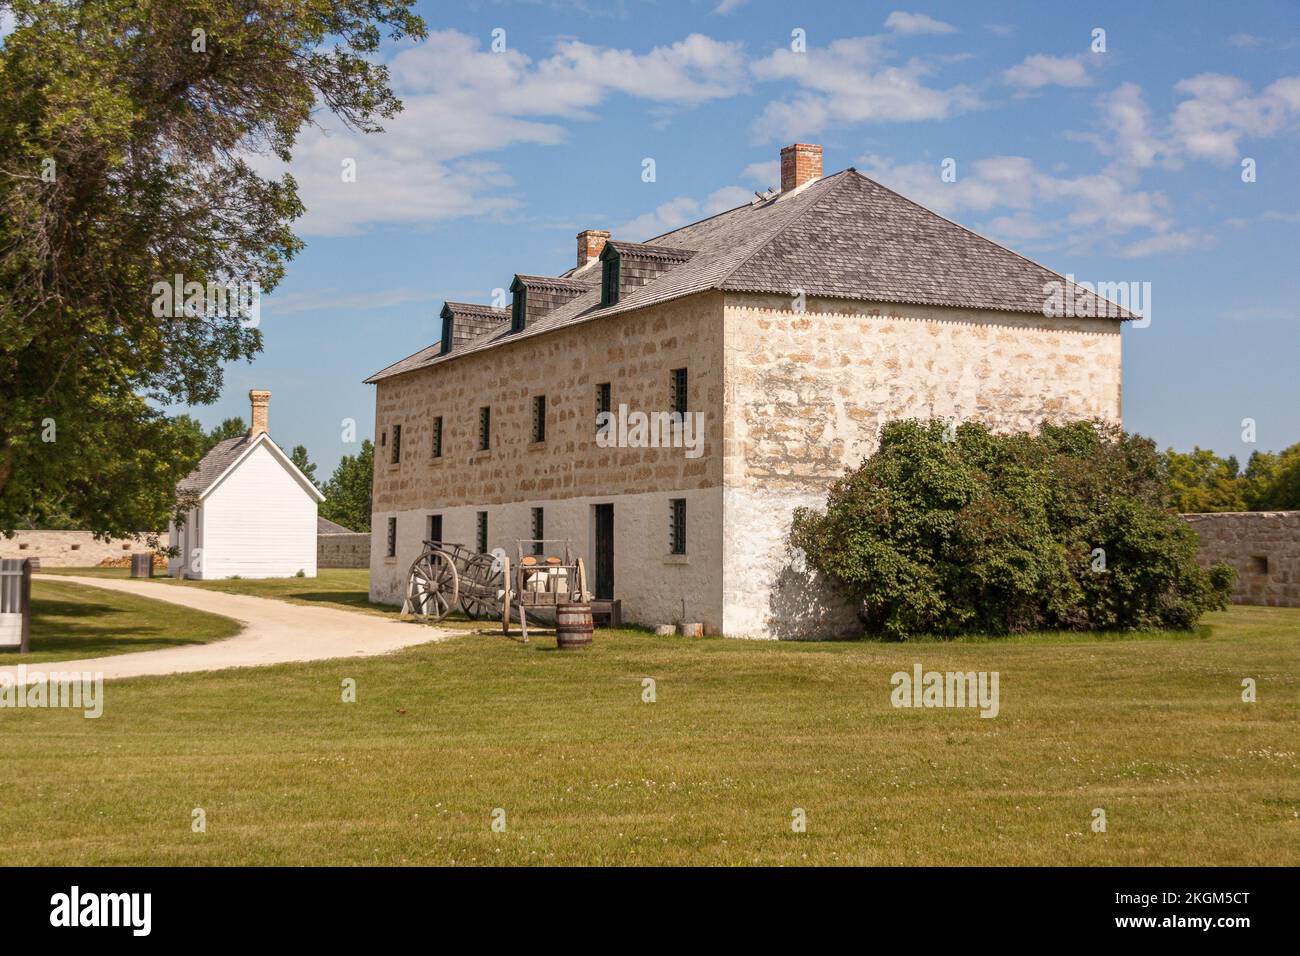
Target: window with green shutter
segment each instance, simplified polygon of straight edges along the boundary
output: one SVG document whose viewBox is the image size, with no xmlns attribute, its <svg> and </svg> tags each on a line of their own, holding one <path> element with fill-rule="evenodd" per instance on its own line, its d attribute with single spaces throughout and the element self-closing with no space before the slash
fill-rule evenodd
<svg viewBox="0 0 1300 956">
<path fill-rule="evenodd" d="M 527 291 L 525 286 L 516 280 L 512 285 L 513 296 L 511 317 L 512 327 L 512 332 L 520 332 L 525 328 L 527 311 Z"/>
<path fill-rule="evenodd" d="M 676 555 L 686 555 L 686 499 L 670 499 L 670 553 Z"/>
<path fill-rule="evenodd" d="M 680 415 L 688 414 L 688 371 L 685 367 L 672 370 L 672 410 Z"/>
<path fill-rule="evenodd" d="M 533 404 L 532 440 L 534 443 L 546 441 L 546 399 L 544 395 L 534 396 Z"/>
<path fill-rule="evenodd" d="M 620 271 L 619 258 L 613 251 L 607 256 L 602 255 L 602 265 L 601 308 L 618 303 L 619 298 L 619 275 Z"/>
</svg>

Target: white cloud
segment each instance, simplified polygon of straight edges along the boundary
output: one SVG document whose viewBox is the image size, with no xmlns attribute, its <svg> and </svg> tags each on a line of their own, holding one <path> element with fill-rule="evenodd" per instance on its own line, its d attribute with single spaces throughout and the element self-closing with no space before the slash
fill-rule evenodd
<svg viewBox="0 0 1300 956">
<path fill-rule="evenodd" d="M 12 33 L 16 27 L 16 21 L 12 10 L 6 8 L 0 10 L 0 40 Z"/>
<path fill-rule="evenodd" d="M 1028 89 L 1036 89 L 1051 85 L 1078 87 L 1089 85 L 1092 81 L 1083 56 L 1059 57 L 1043 54 L 1035 54 L 1028 57 L 1021 63 L 1004 71 L 1003 78 L 1009 84 Z"/>
<path fill-rule="evenodd" d="M 742 178 L 763 187 L 780 185 L 780 164 L 779 159 L 749 164 L 742 172 Z"/>
<path fill-rule="evenodd" d="M 866 174 L 927 207 L 958 220 L 997 213 L 979 223 L 978 229 L 1001 242 L 1014 243 L 1031 241 L 1076 252 L 1088 249 L 1104 240 L 1113 246 L 1122 240 L 1129 244 L 1119 250 L 1133 256 L 1189 248 L 1206 240 L 1203 235 L 1176 232 L 1166 198 L 1160 193 L 1132 189 L 1118 177 L 1108 175 L 1056 176 L 1039 169 L 1030 158 L 1015 156 L 995 156 L 958 164 L 956 182 L 943 183 L 938 162 L 897 164 L 875 154 L 859 158 L 858 165 Z"/>
<path fill-rule="evenodd" d="M 1156 129 L 1141 89 L 1136 83 L 1127 82 L 1101 96 L 1098 101 L 1100 131 L 1067 132 L 1067 138 L 1091 143 L 1101 154 L 1112 158 L 1111 173 L 1133 180 L 1139 170 L 1155 166 L 1173 169 L 1181 165 L 1175 157 L 1165 134 Z"/>
<path fill-rule="evenodd" d="M 943 90 L 924 83 L 935 67 L 916 57 L 900 65 L 892 65 L 882 36 L 837 39 L 824 48 L 810 48 L 805 54 L 782 49 L 753 64 L 752 71 L 756 78 L 769 81 L 788 80 L 801 88 L 793 97 L 770 103 L 754 124 L 754 131 L 762 139 L 791 139 L 815 133 L 830 125 L 890 121 L 916 121 L 940 119 L 977 107 L 979 101 L 973 91 L 962 84 Z"/>
<path fill-rule="evenodd" d="M 1255 95 L 1243 80 L 1230 75 L 1205 73 L 1179 82 L 1174 90 L 1185 97 L 1176 107 L 1169 121 L 1170 136 L 1181 150 L 1192 157 L 1227 164 L 1239 162 L 1243 152 L 1241 141 L 1244 137 L 1268 138 L 1294 126 L 1300 118 L 1300 75 L 1282 77 Z"/>
<path fill-rule="evenodd" d="M 748 0 L 722 0 L 713 11 L 715 15 L 727 15 L 745 4 Z"/>
<path fill-rule="evenodd" d="M 416 289 L 406 288 L 387 289 L 368 293 L 343 293 L 333 287 L 309 292 L 280 294 L 275 292 L 268 296 L 264 308 L 268 314 L 279 317 L 297 314 L 342 310 L 368 310 L 388 308 L 423 301 L 440 301 L 436 295 Z"/>
<path fill-rule="evenodd" d="M 556 145 L 566 138 L 563 122 L 595 119 L 597 107 L 612 95 L 623 94 L 661 104 L 689 105 L 737 94 L 747 81 L 740 45 L 720 42 L 697 34 L 641 54 L 565 40 L 547 58 L 535 61 L 516 49 L 496 54 L 483 49 L 480 39 L 450 30 L 433 33 L 425 43 L 402 50 L 389 63 L 394 85 L 406 108 L 377 135 L 359 135 L 331 121 L 325 128 L 307 130 L 300 138 L 291 168 L 308 211 L 298 227 L 306 235 L 352 235 L 378 223 L 424 223 L 461 216 L 499 215 L 519 206 L 506 192 L 512 183 L 504 168 L 480 155 L 518 144 Z M 356 182 L 342 182 L 342 161 L 356 160 Z M 259 167 L 274 172 L 277 164 L 262 160 Z"/>
<path fill-rule="evenodd" d="M 1142 239 L 1122 247 L 1122 254 L 1132 257 L 1140 257 L 1149 255 L 1185 252 L 1208 247 L 1213 245 L 1213 237 L 1203 231 L 1194 229 L 1183 231 L 1169 231 Z"/>
<path fill-rule="evenodd" d="M 1016 33 L 1016 26 L 1012 24 L 1001 23 L 985 24 L 985 29 L 997 36 L 1002 37 L 1010 37 Z"/>
<path fill-rule="evenodd" d="M 956 28 L 950 24 L 933 18 L 925 14 L 893 11 L 888 16 L 885 21 L 886 28 L 903 35 L 942 34 L 955 32 Z"/>
<path fill-rule="evenodd" d="M 691 222 L 743 205 L 753 198 L 752 191 L 738 186 L 727 186 L 715 191 L 702 201 L 684 196 L 675 198 L 658 206 L 652 211 L 611 229 L 613 237 L 636 241 L 648 240 Z"/>
</svg>

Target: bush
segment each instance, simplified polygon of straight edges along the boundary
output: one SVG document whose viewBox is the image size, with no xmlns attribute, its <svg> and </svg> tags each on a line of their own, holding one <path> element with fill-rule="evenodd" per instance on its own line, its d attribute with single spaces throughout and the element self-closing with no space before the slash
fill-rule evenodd
<svg viewBox="0 0 1300 956">
<path fill-rule="evenodd" d="M 869 630 L 898 640 L 921 634 L 1004 633 L 1029 630 L 1189 628 L 1204 611 L 1225 607 L 1234 574 L 1225 564 L 1206 571 L 1196 564 L 1197 534 L 1172 511 L 1165 464 L 1151 441 L 1099 423 L 1044 424 L 1036 434 L 999 435 L 972 421 L 953 429 L 942 422 L 891 422 L 882 431 L 879 451 L 832 486 L 826 511 L 798 510 L 791 539 L 813 566 L 859 601 Z"/>
</svg>

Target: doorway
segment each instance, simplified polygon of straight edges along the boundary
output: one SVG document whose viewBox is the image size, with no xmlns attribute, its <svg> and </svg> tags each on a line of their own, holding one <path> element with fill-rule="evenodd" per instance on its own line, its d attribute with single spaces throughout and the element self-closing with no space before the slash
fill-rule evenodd
<svg viewBox="0 0 1300 956">
<path fill-rule="evenodd" d="M 610 503 L 595 505 L 595 570 L 594 593 L 597 600 L 612 600 L 614 596 L 614 505 Z"/>
</svg>

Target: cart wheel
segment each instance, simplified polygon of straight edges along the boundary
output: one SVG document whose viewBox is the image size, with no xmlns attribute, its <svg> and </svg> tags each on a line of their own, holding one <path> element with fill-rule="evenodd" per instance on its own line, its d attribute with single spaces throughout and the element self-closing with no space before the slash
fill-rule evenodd
<svg viewBox="0 0 1300 956">
<path fill-rule="evenodd" d="M 493 619 L 501 616 L 505 582 L 502 569 L 490 554 L 477 554 L 468 560 L 462 574 L 464 583 L 460 595 L 460 604 L 465 613 L 474 620 Z"/>
<path fill-rule="evenodd" d="M 459 587 L 459 577 L 453 562 L 445 552 L 435 550 L 425 552 L 412 564 L 408 576 L 406 601 L 411 613 L 421 621 L 442 621 L 456 603 Z"/>
<path fill-rule="evenodd" d="M 576 558 L 577 577 L 578 581 L 579 603 L 587 603 L 591 600 L 588 585 L 587 574 L 584 561 L 580 558 Z"/>
</svg>

